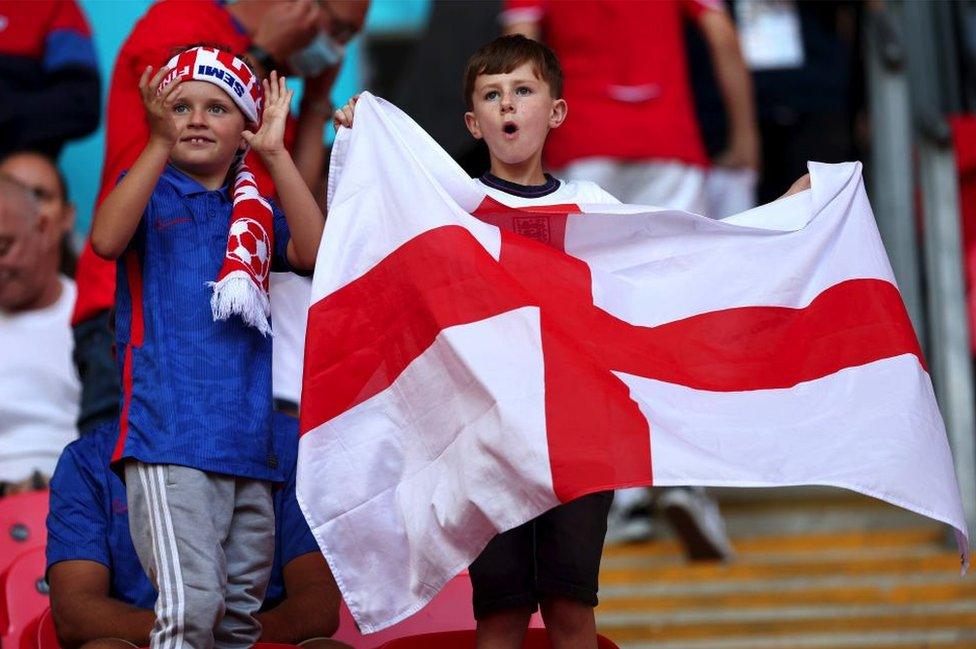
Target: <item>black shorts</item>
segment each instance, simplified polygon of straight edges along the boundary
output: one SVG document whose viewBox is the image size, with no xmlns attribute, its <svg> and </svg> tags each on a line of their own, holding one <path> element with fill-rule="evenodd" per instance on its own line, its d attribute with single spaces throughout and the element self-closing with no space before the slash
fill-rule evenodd
<svg viewBox="0 0 976 649">
<path fill-rule="evenodd" d="M 561 505 L 518 527 L 498 535 L 492 539 L 469 569 L 473 590 L 474 615 L 478 619 L 503 610 L 518 609 L 535 612 L 542 597 L 557 596 L 578 601 L 596 607 L 600 563 L 607 526 L 607 517 L 613 495 L 611 491 L 588 495 Z"/>
</svg>

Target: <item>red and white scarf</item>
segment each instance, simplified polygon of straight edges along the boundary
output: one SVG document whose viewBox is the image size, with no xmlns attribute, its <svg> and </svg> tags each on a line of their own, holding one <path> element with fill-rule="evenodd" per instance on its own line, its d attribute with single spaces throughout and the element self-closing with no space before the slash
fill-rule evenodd
<svg viewBox="0 0 976 649">
<path fill-rule="evenodd" d="M 269 275 L 274 247 L 273 212 L 269 203 L 259 193 L 254 177 L 243 160 L 243 154 L 236 170 L 232 212 L 224 261 L 215 281 L 207 283 L 213 290 L 211 304 L 214 321 L 224 320 L 235 314 L 266 336 L 271 332 L 270 315 Z M 257 128 L 260 122 L 263 95 L 260 81 L 244 61 L 230 53 L 208 47 L 195 47 L 173 57 L 166 65 L 172 70 L 160 83 L 160 89 L 177 78 L 210 82 L 224 90 L 242 112 L 250 127 Z"/>
</svg>

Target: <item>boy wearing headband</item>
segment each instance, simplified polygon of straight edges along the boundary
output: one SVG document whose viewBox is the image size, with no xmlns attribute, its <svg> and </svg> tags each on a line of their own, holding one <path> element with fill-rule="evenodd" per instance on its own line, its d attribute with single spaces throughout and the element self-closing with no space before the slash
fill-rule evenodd
<svg viewBox="0 0 976 649">
<path fill-rule="evenodd" d="M 95 213 L 91 234 L 92 249 L 103 258 L 118 259 L 116 341 L 123 388 L 119 436 L 111 461 L 126 480 L 131 535 L 140 561 L 159 592 L 150 647 L 250 647 L 261 634 L 255 615 L 264 597 L 274 550 L 271 485 L 284 479 L 272 435 L 271 349 L 268 280 L 270 270 L 312 269 L 325 220 L 281 140 L 292 94 L 274 72 L 262 85 L 244 61 L 223 50 L 198 46 L 179 53 L 155 74 L 147 67 L 139 83 L 151 135 L 142 153 Z M 242 157 L 249 146 L 261 156 L 275 183 L 285 214 L 259 193 Z"/>
</svg>

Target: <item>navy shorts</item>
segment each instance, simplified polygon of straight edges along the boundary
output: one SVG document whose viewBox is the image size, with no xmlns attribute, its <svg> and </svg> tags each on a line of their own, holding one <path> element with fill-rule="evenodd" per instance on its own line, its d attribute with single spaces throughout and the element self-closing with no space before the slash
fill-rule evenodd
<svg viewBox="0 0 976 649">
<path fill-rule="evenodd" d="M 607 517 L 613 496 L 613 492 L 600 492 L 557 506 L 523 525 L 498 535 L 491 540 L 469 569 L 472 582 L 474 615 L 478 619 L 500 611 L 513 609 L 534 612 L 543 598 L 555 596 L 574 600 L 596 607 L 600 563 L 607 526 Z"/>
</svg>

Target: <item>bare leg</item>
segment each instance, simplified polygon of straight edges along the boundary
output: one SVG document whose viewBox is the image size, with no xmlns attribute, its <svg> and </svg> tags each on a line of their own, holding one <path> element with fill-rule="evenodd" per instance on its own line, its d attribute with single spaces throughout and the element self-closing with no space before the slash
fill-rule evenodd
<svg viewBox="0 0 976 649">
<path fill-rule="evenodd" d="M 514 610 L 504 610 L 484 617 L 477 621 L 476 642 L 477 649 L 521 649 L 531 615 L 529 611 L 513 609 Z"/>
<path fill-rule="evenodd" d="M 541 612 L 553 649 L 596 649 L 597 645 L 594 609 L 589 605 L 570 599 L 558 597 L 544 598 L 540 605 Z"/>
</svg>

